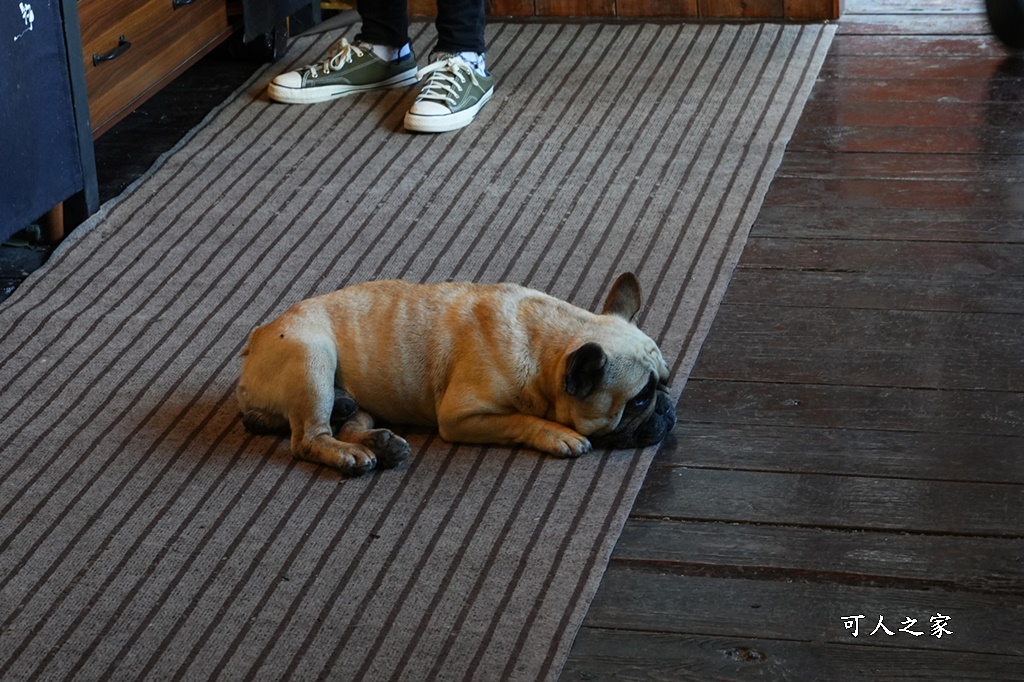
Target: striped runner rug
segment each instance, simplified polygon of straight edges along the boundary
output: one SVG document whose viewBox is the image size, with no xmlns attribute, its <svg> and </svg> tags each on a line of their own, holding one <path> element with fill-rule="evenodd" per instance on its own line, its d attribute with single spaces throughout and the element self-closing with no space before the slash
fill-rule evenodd
<svg viewBox="0 0 1024 682">
<path fill-rule="evenodd" d="M 531 680 L 557 677 L 655 450 L 596 452 L 575 460 L 553 459 L 522 449 L 452 446 L 428 431 L 407 431 L 415 456 L 401 468 L 350 479 L 290 457 L 286 441 L 244 432 L 233 399 L 239 352 L 249 330 L 302 298 L 368 279 L 520 281 L 593 310 L 620 271 L 636 271 L 648 294 L 640 325 L 662 345 L 678 396 L 832 37 L 831 26 L 578 23 L 497 24 L 488 27 L 490 68 L 497 78 L 496 95 L 474 124 L 459 133 L 431 136 L 405 134 L 401 119 L 415 96 L 412 90 L 376 92 L 308 108 L 273 104 L 264 97 L 267 81 L 280 70 L 315 61 L 339 35 L 303 37 L 285 62 L 262 72 L 213 113 L 146 176 L 79 229 L 0 311 L 0 679 L 169 680 L 186 679 Z M 432 26 L 414 23 L 415 49 L 425 60 L 433 38 Z"/>
</svg>

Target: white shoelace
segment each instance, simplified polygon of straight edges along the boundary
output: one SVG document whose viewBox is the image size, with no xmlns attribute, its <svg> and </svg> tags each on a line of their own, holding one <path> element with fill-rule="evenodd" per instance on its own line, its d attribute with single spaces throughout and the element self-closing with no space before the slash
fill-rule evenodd
<svg viewBox="0 0 1024 682">
<path fill-rule="evenodd" d="M 309 70 L 309 74 L 311 78 L 318 78 L 318 68 L 322 68 L 324 76 L 328 74 L 332 71 L 338 71 L 345 64 L 353 61 L 353 54 L 357 57 L 362 57 L 365 51 L 351 44 L 344 38 L 342 38 L 326 60 L 320 64 L 316 64 L 308 65 L 302 68 Z"/>
<path fill-rule="evenodd" d="M 474 85 L 479 86 L 475 71 L 472 66 L 462 59 L 454 56 L 433 62 L 417 72 L 417 80 L 421 80 L 427 76 L 431 77 L 422 90 L 419 99 L 433 101 L 446 105 L 449 109 L 453 109 L 466 82 L 467 75 Z"/>
</svg>

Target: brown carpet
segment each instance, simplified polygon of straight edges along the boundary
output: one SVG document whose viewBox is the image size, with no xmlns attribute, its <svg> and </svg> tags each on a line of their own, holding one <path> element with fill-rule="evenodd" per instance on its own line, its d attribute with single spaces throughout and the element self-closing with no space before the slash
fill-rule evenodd
<svg viewBox="0 0 1024 682">
<path fill-rule="evenodd" d="M 0 310 L 0 679 L 531 680 L 557 677 L 654 451 L 597 452 L 571 462 L 508 449 L 451 446 L 429 432 L 408 432 L 415 453 L 409 465 L 351 480 L 289 457 L 285 441 L 245 433 L 232 398 L 240 348 L 249 330 L 299 299 L 369 278 L 517 280 L 594 309 L 619 271 L 636 271 L 648 294 L 641 326 L 660 342 L 680 392 L 831 39 L 833 27 L 784 25 L 508 24 L 489 26 L 489 65 L 497 80 L 495 97 L 470 128 L 438 137 L 405 134 L 400 123 L 415 94 L 410 90 L 366 94 L 315 107 L 282 106 L 265 100 L 265 84 L 279 70 L 315 60 L 338 35 L 302 38 L 284 63 L 258 75 L 137 183 L 74 235 Z M 416 51 L 424 65 L 434 29 L 414 24 Z"/>
</svg>

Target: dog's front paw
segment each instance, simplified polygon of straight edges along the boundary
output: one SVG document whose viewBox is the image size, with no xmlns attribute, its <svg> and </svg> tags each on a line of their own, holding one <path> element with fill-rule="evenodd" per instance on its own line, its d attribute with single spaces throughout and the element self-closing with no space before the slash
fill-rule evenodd
<svg viewBox="0 0 1024 682">
<path fill-rule="evenodd" d="M 334 468 L 347 476 L 355 476 L 363 474 L 377 467 L 377 455 L 368 448 L 360 444 L 339 441 L 327 435 L 322 435 L 316 438 L 299 443 L 297 448 L 293 449 L 293 454 L 299 458 L 320 463 Z"/>
<path fill-rule="evenodd" d="M 366 433 L 361 442 L 376 454 L 379 463 L 382 468 L 394 468 L 411 456 L 411 447 L 408 442 L 388 429 L 375 429 Z"/>
<path fill-rule="evenodd" d="M 340 456 L 336 467 L 344 474 L 348 476 L 358 476 L 368 472 L 376 468 L 378 464 L 378 459 L 375 453 L 369 449 L 358 445 L 352 445 L 352 447 L 346 449 Z"/>
<path fill-rule="evenodd" d="M 546 438 L 539 449 L 547 453 L 560 457 L 578 457 L 592 450 L 592 445 L 587 438 L 569 429 L 562 431 L 553 431 L 545 434 Z"/>
</svg>

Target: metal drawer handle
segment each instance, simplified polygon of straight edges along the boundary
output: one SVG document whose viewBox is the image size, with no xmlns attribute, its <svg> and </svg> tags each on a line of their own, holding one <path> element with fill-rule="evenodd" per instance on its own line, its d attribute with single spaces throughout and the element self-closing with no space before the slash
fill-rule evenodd
<svg viewBox="0 0 1024 682">
<path fill-rule="evenodd" d="M 172 0 L 172 8 L 176 10 L 182 7 L 192 4 L 196 0 Z"/>
<path fill-rule="evenodd" d="M 98 66 L 102 62 L 112 60 L 122 55 L 131 47 L 132 43 L 127 41 L 123 34 L 119 38 L 118 46 L 106 54 L 93 53 L 92 59 L 94 66 Z"/>
</svg>

